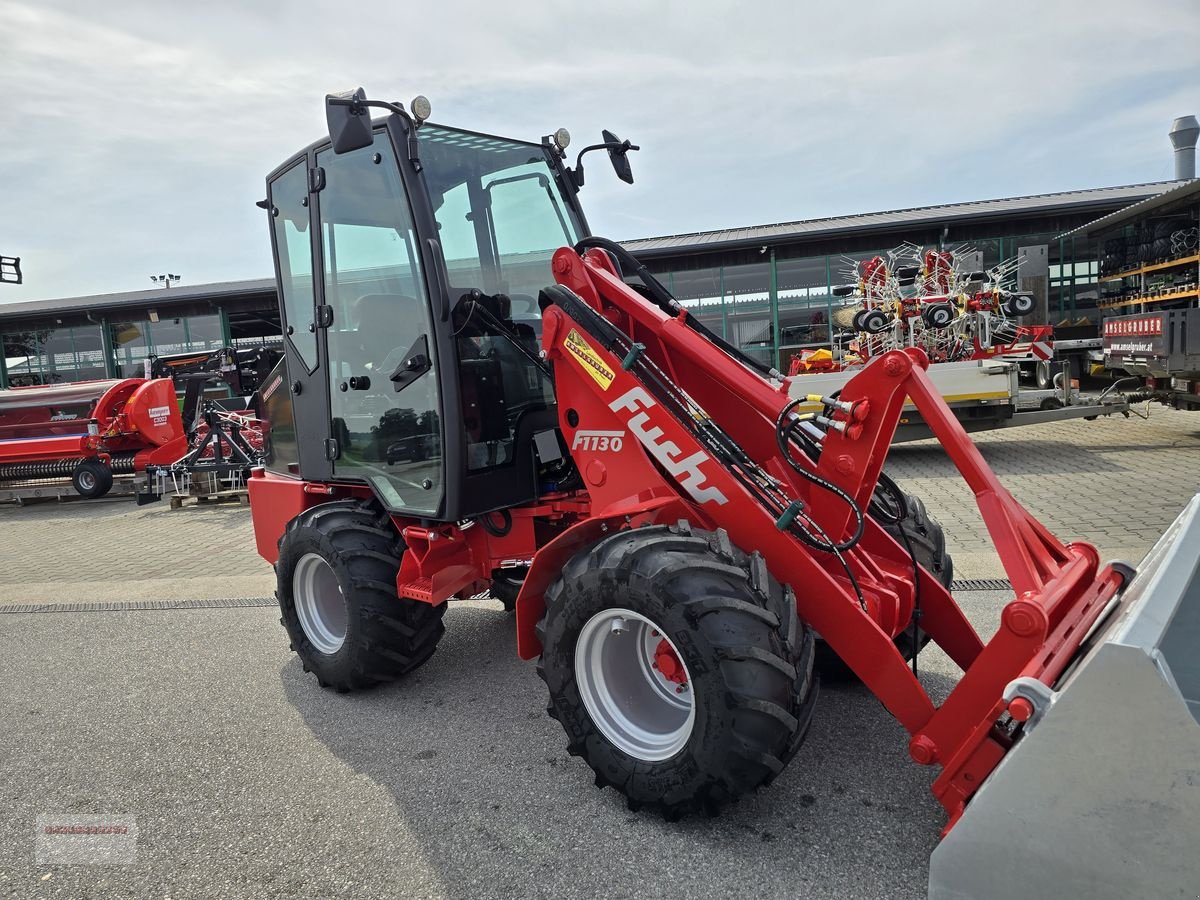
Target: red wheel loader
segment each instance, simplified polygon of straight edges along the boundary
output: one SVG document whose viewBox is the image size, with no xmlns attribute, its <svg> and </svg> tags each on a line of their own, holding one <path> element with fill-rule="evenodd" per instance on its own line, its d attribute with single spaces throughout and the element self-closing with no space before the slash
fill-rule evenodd
<svg viewBox="0 0 1200 900">
<path fill-rule="evenodd" d="M 792 399 L 788 379 L 710 333 L 619 245 L 590 235 L 578 198 L 587 153 L 605 150 L 621 180 L 632 182 L 628 143 L 607 132 L 568 164 L 565 130 L 534 144 L 431 124 L 424 97 L 404 105 L 367 100 L 361 90 L 326 98 L 329 133 L 267 176 L 268 210 L 285 332 L 286 377 L 264 390 L 273 435 L 267 464 L 248 480 L 258 552 L 276 569 L 283 626 L 300 661 L 321 686 L 345 692 L 405 676 L 435 653 L 447 603 L 490 589 L 514 611 L 519 655 L 537 661 L 553 715 L 599 784 L 668 817 L 711 812 L 778 777 L 800 747 L 812 716 L 821 666 L 848 668 L 907 730 L 913 761 L 942 769 L 932 788 L 947 813 L 946 837 L 932 861 L 933 896 L 1148 895 L 1199 882 L 1189 845 L 1198 833 L 1199 583 L 1200 505 L 1195 501 L 1140 568 L 1101 562 L 1091 545 L 1057 540 L 1004 489 L 930 384 L 921 350 L 893 350 L 872 361 L 834 396 Z M 940 528 L 882 472 L 905 397 L 914 403 L 972 489 L 1014 591 L 996 634 L 984 642 L 950 595 L 951 567 Z M 932 639 L 964 670 L 960 682 L 940 705 L 921 686 L 915 656 Z"/>
</svg>

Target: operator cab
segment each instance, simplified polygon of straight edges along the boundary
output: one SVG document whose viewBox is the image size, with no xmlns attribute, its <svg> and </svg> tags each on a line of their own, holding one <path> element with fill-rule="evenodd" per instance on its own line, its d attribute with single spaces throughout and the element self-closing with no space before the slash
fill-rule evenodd
<svg viewBox="0 0 1200 900">
<path fill-rule="evenodd" d="M 555 249 L 574 245 L 589 233 L 576 197 L 583 170 L 563 166 L 564 131 L 535 144 L 424 123 L 428 101 L 414 100 L 412 116 L 399 105 L 367 101 L 360 91 L 326 98 L 331 139 L 312 145 L 268 175 L 268 197 L 283 325 L 289 402 L 272 404 L 273 469 L 315 481 L 365 481 L 389 510 L 435 521 L 459 520 L 534 500 L 541 492 L 572 486 L 575 475 L 558 433 L 554 388 L 540 355 L 539 291 L 554 282 L 550 264 Z M 625 152 L 633 147 L 605 133 L 606 144 L 623 180 L 630 180 Z M 368 106 L 384 106 L 392 115 L 373 122 L 366 115 Z"/>
</svg>

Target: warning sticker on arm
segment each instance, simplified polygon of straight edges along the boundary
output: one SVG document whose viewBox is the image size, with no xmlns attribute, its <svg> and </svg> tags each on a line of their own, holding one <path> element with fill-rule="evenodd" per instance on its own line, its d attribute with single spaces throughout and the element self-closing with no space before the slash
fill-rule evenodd
<svg viewBox="0 0 1200 900">
<path fill-rule="evenodd" d="M 563 342 L 566 349 L 580 364 L 583 368 L 606 392 L 614 380 L 615 374 L 579 333 L 576 329 L 572 328 Z"/>
</svg>

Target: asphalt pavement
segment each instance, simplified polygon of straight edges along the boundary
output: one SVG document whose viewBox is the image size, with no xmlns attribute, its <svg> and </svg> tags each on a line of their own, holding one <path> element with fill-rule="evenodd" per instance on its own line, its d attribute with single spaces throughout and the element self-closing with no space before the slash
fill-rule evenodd
<svg viewBox="0 0 1200 900">
<path fill-rule="evenodd" d="M 257 555 L 245 507 L 169 509 L 114 500 L 0 508 L 0 898 L 375 897 L 776 897 L 913 898 L 925 896 L 928 858 L 946 818 L 928 790 L 936 772 L 909 761 L 904 731 L 865 689 L 824 684 L 808 740 L 775 784 L 718 817 L 669 823 L 645 813 L 631 813 L 613 790 L 596 790 L 586 765 L 566 753 L 562 728 L 545 714 L 546 693 L 531 664 L 516 659 L 512 621 L 493 601 L 455 602 L 447 613 L 447 635 L 430 663 L 398 684 L 349 696 L 323 691 L 300 669 L 271 605 L 272 571 Z M 1061 537 L 1091 540 L 1108 557 L 1138 560 L 1200 485 L 1200 417 L 1156 409 L 1149 421 L 1118 419 L 1039 426 L 977 436 L 981 452 L 1013 494 Z M 1004 577 L 968 491 L 935 441 L 895 447 L 887 468 L 945 524 L 960 579 Z M 137 822 L 136 855 L 130 864 L 97 866 L 38 863 L 37 823 L 90 814 Z M 968 591 L 957 594 L 983 635 L 991 635 L 1006 594 Z M 956 668 L 936 647 L 921 654 L 922 679 L 937 700 L 956 682 Z"/>
<path fill-rule="evenodd" d="M 780 897 L 913 898 L 924 896 L 928 858 L 945 819 L 928 790 L 934 773 L 909 761 L 904 731 L 864 688 L 824 685 L 808 741 L 773 785 L 718 816 L 672 823 L 628 810 L 615 791 L 595 789 L 587 766 L 567 754 L 560 726 L 545 715 L 545 690 L 529 664 L 516 659 L 511 617 L 491 601 L 466 601 L 448 610 L 446 637 L 429 664 L 397 684 L 349 696 L 321 690 L 290 653 L 275 611 L 269 607 L 0 614 L 4 648 L 0 662 L 0 897 L 298 897 Z M 38 816 L 102 814 L 135 818 L 138 832 L 136 860 L 126 866 L 37 865 L 33 856 Z M 925 683 L 936 696 L 951 688 L 954 667 L 938 650 L 921 654 Z M 974 592 L 963 595 L 984 631 L 992 629 L 1002 594 Z"/>
</svg>

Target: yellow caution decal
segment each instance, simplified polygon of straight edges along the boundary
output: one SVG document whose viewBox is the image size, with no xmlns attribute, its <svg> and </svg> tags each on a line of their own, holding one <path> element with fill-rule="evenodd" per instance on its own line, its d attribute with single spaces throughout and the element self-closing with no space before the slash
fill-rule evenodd
<svg viewBox="0 0 1200 900">
<path fill-rule="evenodd" d="M 566 337 L 563 343 L 567 351 L 578 360 L 583 368 L 606 392 L 611 385 L 615 377 L 614 373 L 576 330 L 572 328 Z"/>
</svg>

